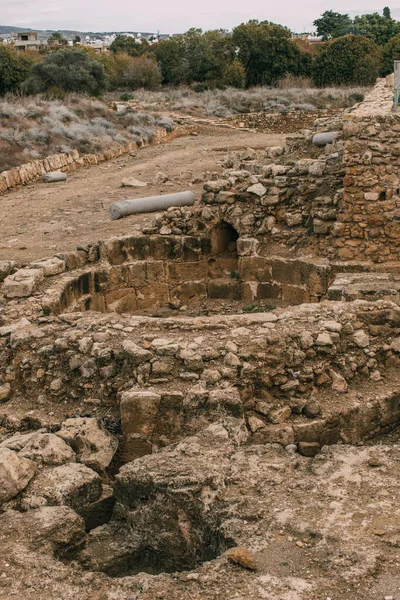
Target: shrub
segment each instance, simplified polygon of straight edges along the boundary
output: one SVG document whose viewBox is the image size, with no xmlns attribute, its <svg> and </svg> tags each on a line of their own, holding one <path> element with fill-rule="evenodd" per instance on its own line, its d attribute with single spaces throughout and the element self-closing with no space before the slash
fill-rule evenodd
<svg viewBox="0 0 400 600">
<path fill-rule="evenodd" d="M 383 62 L 381 74 L 384 76 L 386 76 L 393 72 L 395 60 L 400 60 L 400 34 L 398 34 L 389 41 L 383 48 Z"/>
<path fill-rule="evenodd" d="M 320 52 L 315 58 L 313 75 L 315 84 L 319 86 L 333 85 L 349 85 L 353 84 L 366 85 L 374 85 L 378 76 L 381 64 L 381 56 L 378 48 L 374 41 L 360 35 L 347 35 L 327 42 L 323 47 Z"/>
<path fill-rule="evenodd" d="M 33 62 L 31 58 L 24 53 L 21 53 L 12 48 L 4 46 L 0 46 L 0 96 L 10 92 L 19 92 L 22 83 L 28 76 L 32 67 Z"/>
<path fill-rule="evenodd" d="M 348 96 L 350 102 L 358 103 L 363 102 L 365 97 L 364 94 L 360 93 L 353 93 Z"/>
<path fill-rule="evenodd" d="M 191 88 L 193 91 L 197 93 L 201 93 L 208 90 L 209 88 L 207 83 L 203 82 L 196 82 L 192 84 Z"/>
<path fill-rule="evenodd" d="M 45 92 L 53 88 L 57 88 L 66 92 L 74 92 L 87 93 L 94 96 L 100 95 L 105 90 L 106 84 L 106 77 L 103 66 L 89 54 L 81 50 L 72 48 L 58 50 L 47 55 L 39 62 L 32 67 L 31 75 L 25 83 L 25 90 L 29 93 L 36 93 Z"/>
<path fill-rule="evenodd" d="M 224 84 L 228 86 L 241 89 L 245 88 L 246 84 L 246 73 L 245 69 L 243 65 L 239 60 L 235 60 L 228 66 L 225 72 L 223 80 Z"/>
<path fill-rule="evenodd" d="M 160 86 L 161 80 L 161 76 L 160 71 L 155 61 L 144 56 L 130 56 L 125 53 L 122 52 L 114 54 L 111 53 L 100 55 L 99 60 L 103 64 L 108 80 L 110 89 L 127 88 L 133 90 L 142 88 L 150 90 L 156 89 Z"/>
<path fill-rule="evenodd" d="M 123 74 L 122 82 L 125 87 L 135 90 L 141 88 L 152 90 L 157 89 L 161 83 L 161 76 L 160 71 L 155 61 L 142 55 L 141 57 L 132 57 L 126 67 Z"/>
</svg>

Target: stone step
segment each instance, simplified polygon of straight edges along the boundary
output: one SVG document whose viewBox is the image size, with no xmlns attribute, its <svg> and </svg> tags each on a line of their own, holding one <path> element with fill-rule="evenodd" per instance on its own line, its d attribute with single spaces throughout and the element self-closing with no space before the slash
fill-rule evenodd
<svg viewBox="0 0 400 600">
<path fill-rule="evenodd" d="M 335 301 L 352 301 L 357 299 L 361 299 L 373 301 L 380 299 L 390 300 L 400 305 L 400 274 L 393 272 L 374 272 L 372 273 L 360 272 L 358 273 L 338 273 L 332 284 L 328 289 L 328 299 Z"/>
</svg>

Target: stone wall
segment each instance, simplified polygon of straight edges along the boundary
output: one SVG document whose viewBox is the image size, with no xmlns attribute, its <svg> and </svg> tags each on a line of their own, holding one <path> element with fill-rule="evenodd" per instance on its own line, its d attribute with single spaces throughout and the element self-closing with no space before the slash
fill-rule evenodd
<svg viewBox="0 0 400 600">
<path fill-rule="evenodd" d="M 21 185 L 25 185 L 42 178 L 43 174 L 53 171 L 60 171 L 67 172 L 75 169 L 79 167 L 95 165 L 133 151 L 138 149 L 136 142 L 132 142 L 123 146 L 116 147 L 105 150 L 101 153 L 80 155 L 76 149 L 69 153 L 56 154 L 49 156 L 42 160 L 33 161 L 7 171 L 0 173 L 0 194 Z M 158 144 L 166 142 L 181 135 L 185 135 L 186 129 L 181 126 L 177 126 L 170 134 L 162 127 L 157 128 L 155 135 L 151 144 Z M 149 145 L 143 142 L 142 146 Z"/>
<path fill-rule="evenodd" d="M 400 179 L 399 175 L 400 159 L 400 114 L 393 113 L 393 77 L 380 80 L 364 102 L 353 111 L 345 115 L 344 127 L 345 150 L 344 154 L 345 170 L 343 202 L 338 220 L 337 231 L 338 235 L 333 241 L 338 257 L 342 260 L 369 260 L 374 262 L 395 261 L 400 260 L 400 200 L 399 193 Z"/>
</svg>

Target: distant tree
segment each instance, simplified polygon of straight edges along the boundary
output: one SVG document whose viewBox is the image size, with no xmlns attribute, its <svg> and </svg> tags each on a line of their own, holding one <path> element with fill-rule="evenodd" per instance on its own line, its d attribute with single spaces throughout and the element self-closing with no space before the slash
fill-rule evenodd
<svg viewBox="0 0 400 600">
<path fill-rule="evenodd" d="M 383 56 L 383 62 L 381 74 L 382 76 L 386 76 L 393 72 L 394 68 L 394 60 L 400 60 L 400 33 L 399 33 L 388 41 L 383 48 L 382 52 Z"/>
<path fill-rule="evenodd" d="M 232 35 L 233 43 L 237 50 L 237 57 L 245 67 L 247 86 L 264 85 L 274 85 L 289 72 L 298 75 L 305 74 L 305 66 L 311 64 L 311 59 L 293 44 L 289 30 L 279 26 L 252 21 L 246 24 L 240 25 L 233 30 Z"/>
<path fill-rule="evenodd" d="M 64 49 L 48 54 L 39 62 L 35 64 L 32 68 L 31 74 L 23 86 L 28 93 L 39 93 L 56 88 L 65 92 L 81 92 L 96 96 L 101 94 L 106 89 L 106 77 L 104 69 L 102 65 L 88 53 L 80 49 L 74 49 Z"/>
<path fill-rule="evenodd" d="M 0 96 L 10 92 L 19 92 L 22 83 L 28 76 L 32 67 L 33 61 L 29 55 L 18 51 L 11 47 L 0 45 Z"/>
<path fill-rule="evenodd" d="M 156 46 L 155 50 L 156 58 L 161 70 L 163 84 L 167 84 L 178 85 L 189 82 L 189 64 L 187 56 L 184 37 L 180 35 L 167 40 L 160 41 Z"/>
<path fill-rule="evenodd" d="M 330 41 L 325 44 L 315 58 L 313 70 L 313 76 L 315 84 L 320 87 L 332 85 L 370 85 L 374 84 L 379 74 L 381 63 L 381 53 L 374 41 L 363 36 L 359 35 L 347 35 Z"/>
<path fill-rule="evenodd" d="M 75 36 L 73 41 L 74 45 L 80 44 L 81 42 L 81 37 L 77 35 Z"/>
<path fill-rule="evenodd" d="M 125 35 L 118 35 L 114 41 L 110 44 L 110 50 L 115 53 L 124 52 L 131 56 L 139 56 L 142 52 L 142 44 L 137 43 L 133 37 Z"/>
<path fill-rule="evenodd" d="M 343 14 L 330 10 L 324 12 L 319 19 L 316 19 L 313 24 L 317 29 L 317 35 L 322 37 L 324 41 L 351 33 L 352 29 L 353 23 L 348 14 Z"/>
<path fill-rule="evenodd" d="M 375 12 L 370 14 L 365 14 L 361 16 L 356 16 L 354 20 L 354 33 L 367 37 L 375 41 L 379 45 L 385 45 L 389 40 L 400 32 L 400 23 L 391 18 L 386 16 L 382 16 Z"/>
<path fill-rule="evenodd" d="M 235 58 L 235 53 L 232 41 L 232 36 L 224 30 L 214 30 L 203 33 L 201 29 L 192 28 L 184 34 L 158 43 L 155 49 L 156 58 L 160 66 L 164 83 L 175 84 L 198 82 L 206 82 L 216 85 L 221 82 L 228 65 L 232 63 Z"/>
<path fill-rule="evenodd" d="M 391 11 L 389 7 L 384 7 L 383 12 L 383 16 L 388 19 L 391 19 Z"/>
<path fill-rule="evenodd" d="M 57 32 L 54 32 L 49 36 L 48 41 L 49 42 L 56 42 L 61 45 L 66 46 L 68 43 L 67 39 L 64 38 L 61 33 Z"/>
</svg>

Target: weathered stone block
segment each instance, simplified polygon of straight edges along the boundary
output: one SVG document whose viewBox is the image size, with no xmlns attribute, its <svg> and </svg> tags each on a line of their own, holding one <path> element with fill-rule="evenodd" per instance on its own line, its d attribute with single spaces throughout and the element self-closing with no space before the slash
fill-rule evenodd
<svg viewBox="0 0 400 600">
<path fill-rule="evenodd" d="M 226 299 L 239 300 L 241 297 L 241 287 L 238 282 L 234 281 L 232 282 L 224 280 L 214 280 L 208 282 L 207 287 L 208 297 L 215 299 Z"/>
<path fill-rule="evenodd" d="M 14 274 L 9 276 L 4 280 L 3 289 L 3 294 L 8 298 L 26 297 L 32 295 L 39 285 L 44 279 L 44 275 L 42 269 L 29 269 L 28 268 L 19 270 Z"/>
<path fill-rule="evenodd" d="M 172 284 L 206 279 L 208 275 L 208 263 L 204 260 L 200 261 L 194 262 L 170 262 L 167 266 L 167 281 Z"/>
<path fill-rule="evenodd" d="M 161 401 L 161 395 L 154 392 L 142 390 L 130 390 L 122 394 L 120 406 L 122 431 L 125 436 L 129 436 L 133 434 L 138 434 L 145 437 L 150 437 L 154 429 Z"/>
</svg>

